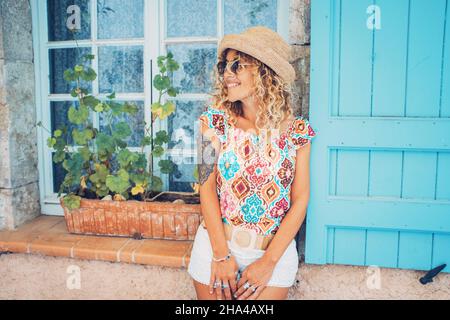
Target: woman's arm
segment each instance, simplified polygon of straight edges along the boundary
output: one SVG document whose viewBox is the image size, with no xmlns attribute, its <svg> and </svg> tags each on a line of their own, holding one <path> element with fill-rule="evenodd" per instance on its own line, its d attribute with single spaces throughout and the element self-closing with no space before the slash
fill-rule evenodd
<svg viewBox="0 0 450 320">
<path fill-rule="evenodd" d="M 292 183 L 291 192 L 291 205 L 274 237 L 271 241 L 263 257 L 268 262 L 275 265 L 281 257 L 300 228 L 305 218 L 307 206 L 309 201 L 310 189 L 309 163 L 310 155 L 311 143 L 308 144 L 296 150 L 295 176 Z"/>
<path fill-rule="evenodd" d="M 200 198 L 201 210 L 207 229 L 213 251 L 214 256 L 218 258 L 226 256 L 229 251 L 222 222 L 219 201 L 216 189 L 217 159 L 220 149 L 220 143 L 214 134 L 212 129 L 208 128 L 205 123 L 201 122 L 201 134 L 198 136 L 199 140 L 197 144 L 198 148 L 198 171 L 200 186 Z"/>
</svg>

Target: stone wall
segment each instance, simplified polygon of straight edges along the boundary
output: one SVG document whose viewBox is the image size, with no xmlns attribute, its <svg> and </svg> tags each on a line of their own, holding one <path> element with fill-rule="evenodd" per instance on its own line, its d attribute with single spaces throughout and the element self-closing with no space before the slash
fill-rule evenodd
<svg viewBox="0 0 450 320">
<path fill-rule="evenodd" d="M 290 0 L 289 30 L 289 43 L 292 49 L 292 56 L 291 60 L 296 72 L 296 79 L 293 86 L 294 98 L 294 111 L 295 115 L 301 115 L 309 119 L 309 97 L 310 75 L 310 0 Z M 305 243 L 306 219 L 296 237 L 297 247 L 299 253 L 300 261 L 304 262 Z"/>
<path fill-rule="evenodd" d="M 292 62 L 296 72 L 296 80 L 294 84 L 294 104 L 295 114 L 304 116 L 309 119 L 309 99 L 310 69 L 310 0 L 291 0 L 290 4 L 289 29 L 289 43 L 292 49 Z"/>
<path fill-rule="evenodd" d="M 38 161 L 37 148 L 35 94 L 35 83 L 34 72 L 31 11 L 29 1 L 25 0 L 1 0 L 0 5 L 0 229 L 13 229 L 24 222 L 33 218 L 40 214 L 38 182 Z"/>
</svg>

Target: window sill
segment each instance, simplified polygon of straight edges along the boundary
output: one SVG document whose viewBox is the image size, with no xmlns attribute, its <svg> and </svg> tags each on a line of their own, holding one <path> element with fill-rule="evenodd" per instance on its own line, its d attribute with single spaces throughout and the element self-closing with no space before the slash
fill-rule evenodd
<svg viewBox="0 0 450 320">
<path fill-rule="evenodd" d="M 0 231 L 0 252 L 25 253 L 81 259 L 100 260 L 114 262 L 120 262 L 149 265 L 165 266 L 179 268 L 186 268 L 188 264 L 193 242 L 189 240 L 183 241 L 150 239 L 136 240 L 131 238 L 100 236 L 77 235 L 68 233 L 66 227 L 64 217 L 43 215 L 21 226 L 15 231 Z"/>
</svg>

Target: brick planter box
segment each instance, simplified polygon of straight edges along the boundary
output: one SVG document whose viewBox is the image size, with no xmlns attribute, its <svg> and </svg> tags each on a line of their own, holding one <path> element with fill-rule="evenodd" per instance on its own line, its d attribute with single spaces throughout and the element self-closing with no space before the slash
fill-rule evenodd
<svg viewBox="0 0 450 320">
<path fill-rule="evenodd" d="M 149 201 L 137 201 L 133 200 L 123 201 L 81 199 L 81 208 L 70 210 L 65 207 L 61 197 L 60 202 L 64 210 L 64 214 L 68 232 L 76 234 L 118 236 L 132 237 L 140 239 L 145 238 L 179 240 L 193 240 L 198 227 L 201 221 L 200 204 L 193 204 L 156 201 L 163 195 L 168 195 L 193 196 L 189 193 L 177 192 L 163 192 L 158 195 Z"/>
</svg>

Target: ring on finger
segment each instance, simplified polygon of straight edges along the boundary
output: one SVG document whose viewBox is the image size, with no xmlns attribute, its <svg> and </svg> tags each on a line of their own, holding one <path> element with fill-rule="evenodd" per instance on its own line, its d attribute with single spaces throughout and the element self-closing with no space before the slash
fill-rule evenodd
<svg viewBox="0 0 450 320">
<path fill-rule="evenodd" d="M 215 283 L 214 281 L 213 288 L 217 288 L 220 284 L 220 282 L 216 281 Z"/>
<path fill-rule="evenodd" d="M 226 284 L 222 284 L 221 288 L 222 286 L 222 289 L 228 288 L 230 286 Z"/>
<path fill-rule="evenodd" d="M 243 286 L 245 290 L 246 289 L 247 289 L 251 286 L 249 282 L 247 280 Z"/>
</svg>

